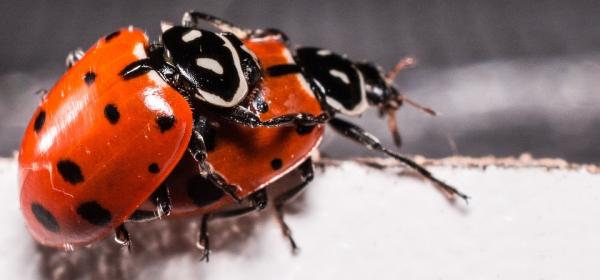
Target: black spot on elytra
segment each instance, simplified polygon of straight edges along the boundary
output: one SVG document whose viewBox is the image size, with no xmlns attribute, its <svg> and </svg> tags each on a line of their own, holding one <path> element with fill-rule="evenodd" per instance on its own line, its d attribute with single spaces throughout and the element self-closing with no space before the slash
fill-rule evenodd
<svg viewBox="0 0 600 280">
<path fill-rule="evenodd" d="M 202 207 L 209 205 L 219 200 L 225 195 L 224 192 L 202 176 L 201 175 L 197 175 L 189 179 L 187 186 L 187 193 L 190 198 L 195 205 Z"/>
<path fill-rule="evenodd" d="M 67 159 L 62 160 L 58 161 L 57 166 L 59 173 L 63 178 L 67 182 L 74 185 L 80 183 L 84 181 L 84 177 L 80 168 L 76 163 L 72 161 Z"/>
<path fill-rule="evenodd" d="M 34 124 L 34 130 L 35 132 L 39 132 L 45 123 L 46 115 L 45 110 L 44 112 L 43 110 L 39 112 L 35 119 Z"/>
<path fill-rule="evenodd" d="M 313 125 L 309 126 L 299 125 L 296 128 L 296 132 L 300 135 L 305 135 L 310 133 L 314 130 L 315 126 Z"/>
<path fill-rule="evenodd" d="M 300 73 L 301 70 L 299 66 L 295 64 L 281 64 L 277 65 L 274 65 L 267 68 L 267 72 L 269 76 L 273 76 L 274 77 L 286 75 L 291 74 L 295 74 Z"/>
<path fill-rule="evenodd" d="M 108 42 L 113 39 L 119 35 L 120 35 L 120 31 L 116 31 L 110 34 L 105 37 L 105 42 Z"/>
<path fill-rule="evenodd" d="M 278 158 L 276 158 L 271 161 L 271 166 L 273 170 L 277 170 L 281 168 L 282 166 L 282 160 Z"/>
<path fill-rule="evenodd" d="M 114 104 L 109 104 L 105 106 L 104 110 L 104 114 L 107 119 L 111 124 L 115 124 L 119 121 L 120 115 L 120 114 L 117 108 Z"/>
<path fill-rule="evenodd" d="M 84 80 L 87 85 L 91 85 L 95 82 L 96 76 L 97 75 L 93 72 L 91 71 L 87 71 L 84 76 Z"/>
<path fill-rule="evenodd" d="M 160 170 L 160 169 L 157 163 L 151 163 L 148 167 L 148 171 L 151 173 L 155 174 L 159 172 Z"/>
<path fill-rule="evenodd" d="M 162 116 L 157 116 L 155 120 L 161 132 L 163 133 L 166 131 L 167 131 L 173 127 L 175 122 L 175 117 L 171 115 L 167 116 L 161 115 Z"/>
<path fill-rule="evenodd" d="M 110 212 L 95 201 L 91 201 L 80 204 L 76 211 L 81 217 L 93 225 L 102 226 L 109 224 L 112 219 L 112 216 Z"/>
<path fill-rule="evenodd" d="M 53 232 L 57 232 L 61 229 L 60 228 L 56 219 L 52 214 L 50 211 L 45 208 L 40 204 L 36 203 L 32 203 L 31 208 L 31 210 L 34 215 L 40 224 L 49 231 Z"/>
</svg>

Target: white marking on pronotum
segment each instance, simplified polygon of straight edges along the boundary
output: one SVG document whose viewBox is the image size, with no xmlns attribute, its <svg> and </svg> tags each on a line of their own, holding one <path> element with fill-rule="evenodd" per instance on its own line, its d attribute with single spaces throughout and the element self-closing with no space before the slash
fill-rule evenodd
<svg viewBox="0 0 600 280">
<path fill-rule="evenodd" d="M 188 42 L 192 41 L 202 36 L 202 35 L 201 31 L 194 29 L 192 29 L 184 35 L 182 36 L 182 40 L 187 43 Z"/>
<path fill-rule="evenodd" d="M 196 97 L 204 100 L 211 104 L 224 107 L 231 107 L 236 105 L 240 103 L 246 96 L 248 92 L 248 85 L 245 79 L 244 72 L 243 74 L 240 60 L 239 55 L 230 41 L 225 37 L 220 34 L 215 34 L 218 36 L 224 41 L 224 47 L 230 50 L 232 56 L 234 67 L 236 71 L 239 81 L 239 83 L 233 97 L 230 101 L 226 101 L 218 95 L 214 93 L 208 92 L 198 89 L 199 94 L 195 94 Z"/>
<path fill-rule="evenodd" d="M 222 75 L 224 71 L 223 68 L 218 61 L 215 60 L 210 58 L 199 58 L 196 60 L 196 64 L 200 67 L 210 70 L 220 75 Z"/>
<path fill-rule="evenodd" d="M 348 109 L 343 106 L 340 102 L 329 96 L 326 96 L 326 101 L 330 106 L 339 111 L 343 114 L 350 116 L 355 116 L 359 115 L 365 111 L 368 107 L 368 103 L 367 103 L 365 87 L 364 80 L 362 73 L 357 69 L 353 66 L 354 71 L 356 71 L 359 79 L 360 101 L 352 108 Z M 330 70 L 330 74 L 332 74 Z M 335 71 L 337 70 L 332 70 Z"/>
<path fill-rule="evenodd" d="M 330 71 L 329 69 L 329 74 L 341 80 L 346 84 L 350 84 L 350 81 L 347 75 L 344 73 L 340 71 L 335 69 L 331 69 Z"/>
<path fill-rule="evenodd" d="M 317 55 L 322 56 L 326 56 L 331 54 L 331 51 L 324 49 L 319 50 L 317 51 Z"/>
</svg>

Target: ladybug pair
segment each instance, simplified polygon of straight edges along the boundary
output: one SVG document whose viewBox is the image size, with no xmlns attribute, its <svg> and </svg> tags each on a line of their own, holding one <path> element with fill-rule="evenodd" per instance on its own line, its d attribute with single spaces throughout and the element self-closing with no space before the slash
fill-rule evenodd
<svg viewBox="0 0 600 280">
<path fill-rule="evenodd" d="M 432 176 L 426 169 L 409 159 L 382 146 L 375 137 L 337 115 L 358 116 L 370 106 L 375 106 L 390 117 L 389 124 L 397 143 L 399 138 L 395 124 L 394 111 L 406 100 L 391 83 L 403 64 L 385 76 L 374 64 L 353 62 L 329 50 L 305 47 L 289 49 L 286 35 L 275 29 L 256 30 L 244 29 L 212 16 L 196 12 L 187 12 L 180 25 L 163 24 L 159 43 L 151 44 L 143 32 L 131 27 L 117 31 L 101 39 L 85 53 L 76 50 L 67 56 L 68 71 L 43 98 L 25 133 L 19 155 L 20 203 L 29 230 L 35 239 L 44 245 L 67 248 L 89 244 L 115 231 L 117 241 L 129 247 L 130 241 L 124 223 L 150 220 L 169 215 L 203 215 L 198 244 L 207 258 L 209 245 L 207 226 L 209 219 L 239 215 L 264 208 L 269 200 L 264 187 L 292 170 L 300 170 L 303 182 L 273 199 L 279 222 L 292 247 L 296 245 L 283 218 L 283 208 L 286 202 L 300 192 L 313 178 L 313 164 L 309 155 L 320 143 L 326 123 L 346 137 L 368 148 L 390 156 L 405 164 L 451 194 L 467 199 L 466 195 Z M 220 31 L 214 32 L 198 28 L 201 22 L 206 22 Z"/>
</svg>

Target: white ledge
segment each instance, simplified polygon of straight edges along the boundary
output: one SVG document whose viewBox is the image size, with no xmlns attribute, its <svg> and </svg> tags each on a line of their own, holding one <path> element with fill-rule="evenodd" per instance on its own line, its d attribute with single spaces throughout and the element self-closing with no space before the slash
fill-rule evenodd
<svg viewBox="0 0 600 280">
<path fill-rule="evenodd" d="M 430 160 L 419 158 L 436 175 L 473 197 L 468 206 L 461 201 L 451 202 L 440 192 L 425 181 L 406 174 L 405 169 L 387 161 L 367 160 L 385 167 L 381 170 L 359 164 L 355 161 L 328 161 L 323 169 L 318 168 L 315 179 L 305 193 L 287 207 L 287 220 L 302 251 L 292 256 L 270 209 L 240 218 L 212 222 L 210 230 L 213 251 L 210 263 L 202 263 L 194 246 L 199 218 L 195 217 L 130 225 L 134 247 L 131 253 L 118 247 L 110 238 L 74 252 L 66 252 L 35 245 L 26 230 L 19 210 L 16 174 L 16 165 L 12 159 L 0 159 L 0 170 L 2 217 L 0 269 L 7 279 L 72 279 L 76 278 L 145 279 L 446 279 L 598 279 L 600 254 L 600 176 L 594 174 L 592 166 L 560 165 L 516 164 L 493 165 L 506 161 L 501 159 L 494 163 L 488 159 Z M 513 159 L 522 164 L 527 158 Z"/>
</svg>

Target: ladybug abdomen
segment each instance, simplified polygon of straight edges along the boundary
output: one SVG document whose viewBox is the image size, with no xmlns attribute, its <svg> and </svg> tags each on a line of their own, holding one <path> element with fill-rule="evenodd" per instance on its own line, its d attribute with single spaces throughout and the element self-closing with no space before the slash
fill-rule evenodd
<svg viewBox="0 0 600 280">
<path fill-rule="evenodd" d="M 68 71 L 43 100 L 28 127 L 23 140 L 19 156 L 19 166 L 21 190 L 21 207 L 32 235 L 41 243 L 52 246 L 79 245 L 99 239 L 124 222 L 143 201 L 148 198 L 179 161 L 188 144 L 193 124 L 191 111 L 186 100 L 152 72 L 130 80 L 123 80 L 118 73 L 128 64 L 144 57 L 147 40 L 142 31 L 124 29 L 101 40 L 78 62 Z"/>
</svg>

